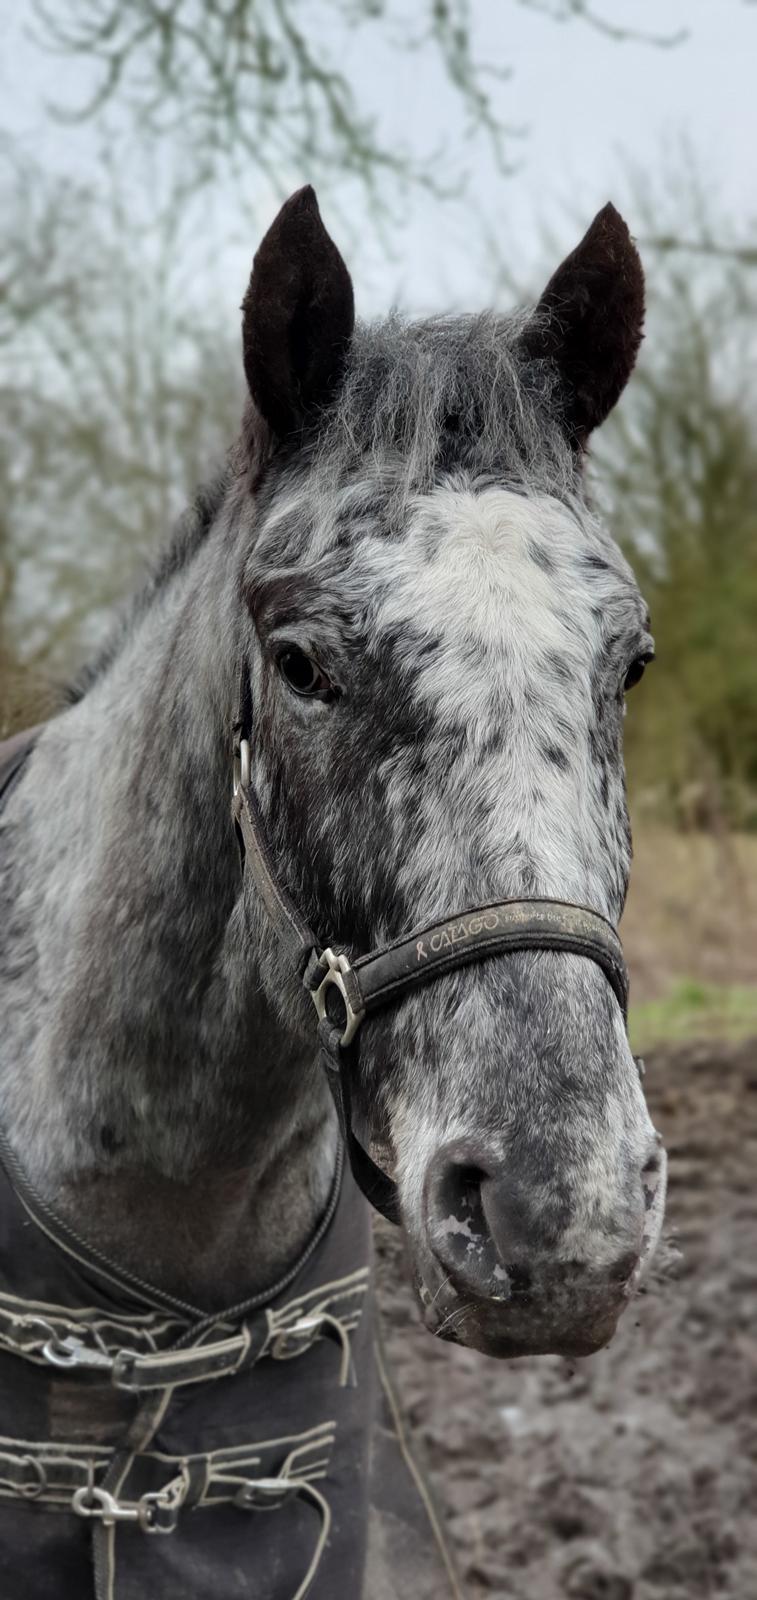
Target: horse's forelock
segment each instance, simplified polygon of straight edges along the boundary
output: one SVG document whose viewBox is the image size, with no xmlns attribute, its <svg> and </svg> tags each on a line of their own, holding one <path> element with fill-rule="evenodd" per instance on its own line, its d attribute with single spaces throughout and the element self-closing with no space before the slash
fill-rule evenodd
<svg viewBox="0 0 757 1600">
<path fill-rule="evenodd" d="M 526 315 L 503 317 L 490 313 L 475 316 L 439 317 L 411 323 L 396 315 L 370 326 L 358 325 L 340 391 L 323 420 L 312 458 L 317 472 L 342 479 L 359 467 L 385 474 L 387 483 L 411 494 L 428 492 L 442 471 L 461 467 L 478 474 L 491 473 L 522 481 L 541 491 L 561 494 L 575 484 L 576 458 L 560 426 L 556 376 L 549 362 L 530 360 L 521 344 Z"/>
</svg>

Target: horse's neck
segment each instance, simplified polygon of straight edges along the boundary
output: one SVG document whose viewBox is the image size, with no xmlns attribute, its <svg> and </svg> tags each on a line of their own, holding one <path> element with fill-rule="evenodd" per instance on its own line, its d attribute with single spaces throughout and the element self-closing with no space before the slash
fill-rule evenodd
<svg viewBox="0 0 757 1600">
<path fill-rule="evenodd" d="M 298 1250 L 326 1198 L 333 1161 L 333 1119 L 301 1045 L 281 1031 L 261 990 L 253 934 L 245 919 L 236 846 L 229 818 L 229 739 L 238 657 L 234 656 L 235 606 L 213 538 L 153 602 L 108 670 L 83 699 L 45 730 L 0 823 L 2 949 L 0 953 L 0 1119 L 29 1177 L 75 1220 L 83 1234 L 167 1288 L 208 1304 L 256 1287 Z"/>
</svg>

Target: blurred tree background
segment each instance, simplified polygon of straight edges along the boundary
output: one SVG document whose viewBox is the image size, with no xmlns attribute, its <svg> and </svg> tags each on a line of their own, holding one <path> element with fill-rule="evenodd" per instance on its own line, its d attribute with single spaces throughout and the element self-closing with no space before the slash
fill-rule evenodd
<svg viewBox="0 0 757 1600">
<path fill-rule="evenodd" d="M 64 679 L 101 638 L 113 613 L 197 486 L 231 442 L 241 415 L 242 383 L 234 331 L 199 305 L 183 273 L 185 219 L 181 189 L 165 194 L 154 226 L 139 229 L 113 161 L 104 155 L 100 188 L 58 181 L 10 147 L 5 150 L 3 212 L 6 219 L 0 327 L 2 422 L 0 429 L 0 612 L 2 720 L 6 728 L 34 715 L 37 699 L 45 707 L 55 695 L 55 682 Z"/>
<path fill-rule="evenodd" d="M 599 440 L 596 465 L 614 529 L 628 554 L 650 604 L 658 657 L 642 692 L 629 698 L 626 741 L 628 772 L 634 793 L 660 816 L 683 827 L 757 829 L 757 301 L 757 229 L 734 228 L 700 180 L 690 154 L 683 151 L 658 192 L 638 177 L 630 183 L 641 246 L 648 264 L 649 296 L 648 331 L 642 359 L 626 399 Z"/>
<path fill-rule="evenodd" d="M 478 61 L 467 0 L 213 0 L 27 0 L 33 49 L 56 63 L 55 89 L 45 114 L 51 126 L 87 125 L 95 132 L 98 156 L 83 179 L 59 175 L 9 134 L 0 148 L 4 226 L 0 303 L 2 418 L 0 429 L 0 729 L 28 720 L 102 634 L 113 610 L 205 472 L 234 436 L 242 398 L 236 331 L 223 294 L 213 292 L 214 243 L 202 226 L 216 184 L 235 184 L 245 237 L 253 243 L 260 227 L 244 216 L 245 205 L 295 188 L 303 174 L 320 182 L 327 202 L 338 172 L 337 208 L 361 191 L 379 237 L 423 189 L 442 207 L 466 191 L 467 162 L 486 159 L 502 180 L 524 157 L 528 142 L 508 114 L 509 62 Z M 757 229 L 731 224 L 685 160 L 671 168 L 667 185 L 624 172 L 618 189 L 644 250 L 651 290 L 649 333 L 637 376 L 595 453 L 596 486 L 649 596 L 659 658 L 629 704 L 627 743 L 631 789 L 657 816 L 686 827 L 757 829 L 757 415 L 753 347 L 757 293 Z M 460 119 L 444 146 L 390 137 L 376 106 L 356 91 L 342 62 L 348 47 L 369 51 L 380 44 L 387 60 L 434 55 Z M 674 29 L 637 33 L 615 20 L 615 8 L 576 0 L 507 0 L 507 8 L 543 13 L 557 29 L 602 31 L 622 51 L 633 41 L 673 57 L 682 35 Z M 560 251 L 588 220 L 581 216 L 554 246 Z M 123 160 L 124 149 L 138 150 L 141 165 Z M 493 297 L 506 308 L 511 297 L 494 286 Z"/>
</svg>

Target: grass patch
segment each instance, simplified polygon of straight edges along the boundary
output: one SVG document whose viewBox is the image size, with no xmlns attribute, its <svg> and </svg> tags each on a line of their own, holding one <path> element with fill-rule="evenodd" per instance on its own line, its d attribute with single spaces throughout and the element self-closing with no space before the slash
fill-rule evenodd
<svg viewBox="0 0 757 1600">
<path fill-rule="evenodd" d="M 641 1054 L 655 1044 L 696 1039 L 714 1039 L 732 1042 L 739 1042 L 753 1035 L 757 1038 L 757 987 L 720 985 L 684 980 L 675 984 L 664 997 L 630 1007 L 629 1027 L 632 1048 Z"/>
</svg>

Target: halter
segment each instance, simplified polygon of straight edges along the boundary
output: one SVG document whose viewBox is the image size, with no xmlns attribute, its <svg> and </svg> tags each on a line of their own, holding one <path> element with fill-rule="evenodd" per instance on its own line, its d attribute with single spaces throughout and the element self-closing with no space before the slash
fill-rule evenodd
<svg viewBox="0 0 757 1600">
<path fill-rule="evenodd" d="M 390 943 L 352 959 L 343 948 L 323 947 L 300 913 L 277 871 L 251 780 L 252 695 L 247 665 L 242 668 L 238 715 L 234 727 L 234 775 L 232 812 L 239 836 L 244 868 L 255 885 L 293 973 L 300 979 L 315 1008 L 321 1060 L 335 1104 L 342 1136 L 355 1180 L 369 1202 L 393 1224 L 401 1220 L 396 1184 L 376 1163 L 356 1137 L 352 1126 L 351 1083 L 359 1062 L 359 1037 L 363 1022 L 405 994 L 471 962 L 518 951 L 545 950 L 581 955 L 593 961 L 605 974 L 626 1019 L 629 979 L 617 929 L 599 912 L 583 906 L 544 897 L 529 897 L 493 902 L 456 912 L 443 921 L 423 925 Z"/>
</svg>

